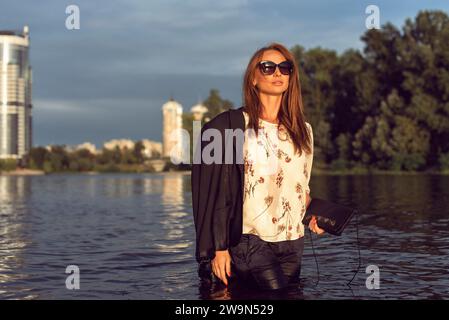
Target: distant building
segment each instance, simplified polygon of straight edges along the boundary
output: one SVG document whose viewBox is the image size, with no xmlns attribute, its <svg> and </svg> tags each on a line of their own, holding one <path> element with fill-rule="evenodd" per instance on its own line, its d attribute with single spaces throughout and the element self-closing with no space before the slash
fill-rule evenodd
<svg viewBox="0 0 449 320">
<path fill-rule="evenodd" d="M 114 139 L 104 143 L 103 147 L 106 149 L 113 150 L 117 147 L 121 150 L 124 150 L 126 147 L 129 151 L 130 150 L 134 149 L 134 141 L 127 139 Z"/>
<path fill-rule="evenodd" d="M 32 117 L 31 113 L 32 105 L 31 93 L 32 89 L 32 74 L 29 62 L 29 28 L 25 25 L 23 32 L 11 31 L 0 31 L 0 158 L 12 158 L 19 159 L 31 149 L 32 145 Z"/>
<path fill-rule="evenodd" d="M 147 139 L 143 139 L 142 142 L 144 147 L 143 154 L 148 158 L 156 157 L 156 158 L 161 156 L 162 154 L 162 143 L 153 141 Z"/>
<path fill-rule="evenodd" d="M 141 139 L 144 148 L 142 151 L 143 155 L 148 158 L 155 157 L 160 157 L 162 153 L 162 143 L 146 139 Z M 114 139 L 116 140 L 111 140 L 103 144 L 104 149 L 114 150 L 117 146 L 120 150 L 124 150 L 126 148 L 129 150 L 134 150 L 135 145 L 137 141 L 133 141 L 128 139 Z"/>
<path fill-rule="evenodd" d="M 93 144 L 89 142 L 84 142 L 84 143 L 77 145 L 75 148 L 76 151 L 83 149 L 87 149 L 91 154 L 97 154 L 96 146 Z"/>
<path fill-rule="evenodd" d="M 197 121 L 201 121 L 203 118 L 204 114 L 208 112 L 208 108 L 202 104 L 200 103 L 199 103 L 195 105 L 190 110 L 193 116 L 193 120 Z"/>
<path fill-rule="evenodd" d="M 163 148 L 163 157 L 170 157 L 172 156 L 177 157 L 181 155 L 182 141 L 182 134 L 180 129 L 182 129 L 182 117 L 183 109 L 181 105 L 172 98 L 162 106 L 163 124 L 162 138 Z"/>
</svg>

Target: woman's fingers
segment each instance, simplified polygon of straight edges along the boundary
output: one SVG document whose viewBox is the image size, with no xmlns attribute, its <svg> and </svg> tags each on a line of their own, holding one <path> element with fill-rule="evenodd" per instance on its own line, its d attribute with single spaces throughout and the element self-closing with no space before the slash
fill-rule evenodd
<svg viewBox="0 0 449 320">
<path fill-rule="evenodd" d="M 225 285 L 226 285 L 227 287 L 228 283 L 226 275 L 226 262 L 225 262 L 220 266 L 221 268 L 220 273 L 222 278 L 221 278 Z"/>
<path fill-rule="evenodd" d="M 228 285 L 227 275 L 230 276 L 231 270 L 231 258 L 228 250 L 218 250 L 220 251 L 216 251 L 216 253 L 215 257 L 212 262 L 213 270 L 214 274 L 226 285 Z"/>
<path fill-rule="evenodd" d="M 229 259 L 227 259 L 226 264 L 226 274 L 229 278 L 231 275 L 231 260 Z"/>
<path fill-rule="evenodd" d="M 218 261 L 216 263 L 216 268 L 215 266 L 216 271 L 216 275 L 221 281 L 222 279 L 220 268 L 220 265 Z"/>
<path fill-rule="evenodd" d="M 309 224 L 309 229 L 315 233 L 319 235 L 325 232 L 324 231 L 324 230 L 320 228 L 319 227 L 317 223 L 316 218 L 317 217 L 313 216 Z"/>
<path fill-rule="evenodd" d="M 221 258 L 218 264 L 218 269 L 219 277 L 227 286 L 227 280 L 225 274 L 225 261 L 222 259 Z"/>
<path fill-rule="evenodd" d="M 309 229 L 314 232 L 315 232 L 316 219 L 315 216 L 312 216 L 312 218 L 309 223 Z"/>
<path fill-rule="evenodd" d="M 227 285 L 226 270 L 226 262 L 221 259 L 218 261 L 217 262 L 214 258 L 214 262 L 212 264 L 212 269 L 214 274 L 222 281 Z"/>
<path fill-rule="evenodd" d="M 213 267 L 213 271 L 216 277 L 220 279 L 221 279 L 220 271 L 219 266 L 219 265 L 215 259 L 213 265 L 212 263 Z"/>
</svg>

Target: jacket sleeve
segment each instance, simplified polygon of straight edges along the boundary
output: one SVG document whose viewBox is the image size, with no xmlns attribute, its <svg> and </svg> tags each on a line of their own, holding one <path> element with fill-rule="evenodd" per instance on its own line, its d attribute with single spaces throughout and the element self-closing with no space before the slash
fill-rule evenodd
<svg viewBox="0 0 449 320">
<path fill-rule="evenodd" d="M 228 239 L 228 217 L 224 192 L 223 191 L 224 165 L 215 163 L 208 164 L 204 163 L 201 158 L 204 149 L 211 141 L 202 141 L 201 137 L 204 131 L 209 128 L 208 123 L 206 123 L 201 130 L 201 134 L 197 138 L 196 150 L 194 150 L 194 160 L 192 166 L 191 179 L 192 201 L 192 205 L 196 235 L 196 258 L 198 262 L 205 260 L 214 258 L 216 250 L 223 250 L 227 248 Z"/>
</svg>

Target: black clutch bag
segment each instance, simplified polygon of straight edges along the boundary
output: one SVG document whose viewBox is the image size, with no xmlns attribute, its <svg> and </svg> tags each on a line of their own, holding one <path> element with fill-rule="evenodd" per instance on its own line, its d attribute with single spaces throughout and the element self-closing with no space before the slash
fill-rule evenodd
<svg viewBox="0 0 449 320">
<path fill-rule="evenodd" d="M 304 217 L 302 221 L 304 225 L 308 226 L 313 215 L 314 217 L 315 215 L 318 227 L 333 235 L 340 236 L 352 218 L 357 211 L 358 210 L 326 200 L 313 197 L 307 209 Z"/>
</svg>

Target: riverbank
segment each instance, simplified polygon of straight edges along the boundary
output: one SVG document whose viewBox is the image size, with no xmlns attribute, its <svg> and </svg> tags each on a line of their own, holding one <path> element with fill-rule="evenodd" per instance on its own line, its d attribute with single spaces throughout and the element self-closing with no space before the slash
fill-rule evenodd
<svg viewBox="0 0 449 320">
<path fill-rule="evenodd" d="M 339 176 L 346 175 L 449 175 L 449 170 L 437 171 L 438 170 L 415 171 L 394 171 L 390 170 L 368 169 L 356 169 L 336 170 L 322 169 L 314 168 L 312 171 L 312 175 L 335 175 Z"/>
<path fill-rule="evenodd" d="M 141 170 L 134 168 L 126 168 L 115 169 L 110 171 L 106 170 L 96 171 L 70 171 L 50 172 L 46 172 L 42 170 L 26 169 L 17 169 L 9 171 L 0 171 L 0 175 L 6 175 L 10 176 L 19 175 L 38 175 L 67 173 L 74 174 L 94 175 L 106 173 L 110 173 L 133 174 L 137 173 L 146 174 L 190 174 L 192 170 L 179 170 L 157 171 Z M 311 175 L 328 175 L 332 176 L 359 175 L 449 175 L 449 170 L 441 171 L 427 170 L 429 171 L 390 171 L 374 169 L 368 170 L 369 169 L 338 170 L 334 170 L 314 168 Z"/>
<path fill-rule="evenodd" d="M 17 169 L 8 171 L 0 171 L 0 175 L 41 175 L 45 175 L 45 172 L 42 170 L 36 170 L 24 168 L 19 168 L 21 169 Z"/>
</svg>

